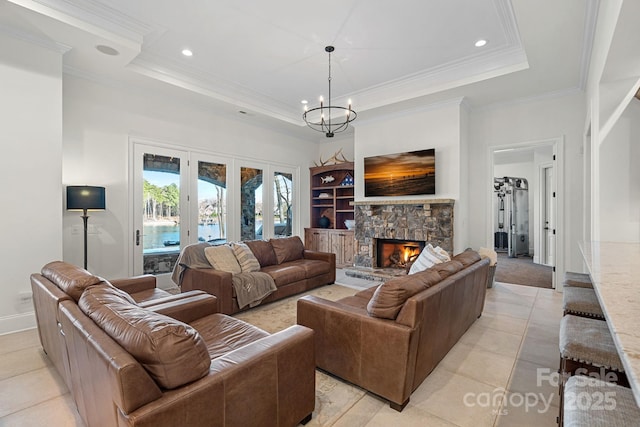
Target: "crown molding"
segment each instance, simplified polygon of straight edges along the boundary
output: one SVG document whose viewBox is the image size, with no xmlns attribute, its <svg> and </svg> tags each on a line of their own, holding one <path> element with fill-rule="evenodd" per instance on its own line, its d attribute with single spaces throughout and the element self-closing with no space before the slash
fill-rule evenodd
<svg viewBox="0 0 640 427">
<path fill-rule="evenodd" d="M 143 51 L 126 67 L 131 70 L 155 79 L 225 102 L 235 105 L 241 109 L 245 109 L 269 116 L 282 121 L 299 126 L 305 126 L 300 113 L 292 111 L 292 106 L 280 102 L 261 93 L 251 90 L 246 87 L 227 80 L 217 78 L 212 81 L 212 76 L 158 56 Z"/>
<path fill-rule="evenodd" d="M 496 49 L 488 54 L 484 53 L 446 64 L 421 73 L 373 88 L 369 88 L 349 95 L 353 99 L 357 99 L 359 111 L 364 111 L 451 89 L 485 80 L 491 78 L 529 68 L 527 57 L 520 46 L 501 49 Z M 341 97 L 336 102 L 345 101 Z"/>
<path fill-rule="evenodd" d="M 576 86 L 577 87 L 572 87 L 544 93 L 531 96 L 518 98 L 506 101 L 497 102 L 474 108 L 473 111 L 488 111 L 506 107 L 525 104 L 540 101 L 574 95 L 580 93 L 584 93 L 584 89 Z"/>
<path fill-rule="evenodd" d="M 12 38 L 24 41 L 31 44 L 50 50 L 61 55 L 63 55 L 72 49 L 72 47 L 48 38 L 40 37 L 30 32 L 23 31 L 16 28 L 0 24 L 0 33 Z"/>
<path fill-rule="evenodd" d="M 7 0 L 13 3 L 101 37 L 132 49 L 139 51 L 145 35 L 150 33 L 155 29 L 146 24 L 95 0 Z"/>
<path fill-rule="evenodd" d="M 215 114 L 219 114 L 227 120 L 245 125 L 268 130 L 290 137 L 294 137 L 306 142 L 318 144 L 322 141 L 315 137 L 317 132 L 312 132 L 307 135 L 304 128 L 300 127 L 296 127 L 293 133 L 282 126 L 280 121 L 275 120 L 270 116 L 266 116 L 268 119 L 250 121 L 253 114 L 245 115 L 235 114 L 231 114 L 227 111 L 220 113 L 216 106 L 203 101 L 181 99 L 177 100 L 172 97 L 171 102 L 175 104 L 181 104 L 188 107 L 210 111 Z M 137 96 L 166 98 L 166 96 L 155 91 L 145 89 L 133 84 L 122 83 L 121 81 L 104 77 L 96 74 L 68 66 L 64 64 L 63 69 L 64 74 L 94 83 L 101 86 L 133 94 Z"/>
<path fill-rule="evenodd" d="M 465 97 L 457 97 L 455 98 L 449 99 L 409 108 L 402 109 L 384 114 L 385 113 L 373 116 L 375 117 L 365 118 L 361 120 L 354 121 L 352 126 L 356 129 L 362 125 L 367 125 L 373 123 L 378 123 L 397 118 L 404 117 L 429 111 L 437 110 L 449 107 L 459 107 L 467 109 L 468 103 Z"/>
</svg>

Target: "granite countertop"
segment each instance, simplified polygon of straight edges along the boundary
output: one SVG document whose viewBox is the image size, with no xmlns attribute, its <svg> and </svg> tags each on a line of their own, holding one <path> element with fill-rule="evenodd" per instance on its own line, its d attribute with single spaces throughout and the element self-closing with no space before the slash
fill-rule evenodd
<svg viewBox="0 0 640 427">
<path fill-rule="evenodd" d="M 640 406 L 640 243 L 598 242 L 581 242 L 580 247 L 587 266 L 610 330 L 622 361 L 637 404 Z"/>
</svg>

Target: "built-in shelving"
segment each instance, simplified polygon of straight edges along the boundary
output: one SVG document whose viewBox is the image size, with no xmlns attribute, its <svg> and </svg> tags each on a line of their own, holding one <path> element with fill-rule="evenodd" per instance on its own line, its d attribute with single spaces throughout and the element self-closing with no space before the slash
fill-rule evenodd
<svg viewBox="0 0 640 427">
<path fill-rule="evenodd" d="M 340 164 L 310 168 L 311 192 L 311 228 L 347 229 L 344 221 L 354 219 L 354 207 L 353 162 L 346 162 Z M 329 221 L 327 228 L 322 226 L 322 217 L 326 217 Z"/>
</svg>

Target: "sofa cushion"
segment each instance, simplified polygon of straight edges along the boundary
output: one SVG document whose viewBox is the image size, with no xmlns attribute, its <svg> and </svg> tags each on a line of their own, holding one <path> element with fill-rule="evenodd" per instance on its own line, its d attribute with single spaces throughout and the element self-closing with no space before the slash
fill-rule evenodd
<svg viewBox="0 0 640 427">
<path fill-rule="evenodd" d="M 290 237 L 270 239 L 270 242 L 275 252 L 278 264 L 281 264 L 285 262 L 297 260 L 303 258 L 304 245 L 299 236 L 292 236 Z"/>
<path fill-rule="evenodd" d="M 223 314 L 213 314 L 196 320 L 189 325 L 196 329 L 205 342 L 211 360 L 225 355 L 230 352 L 266 337 L 270 335 L 267 332 L 243 321 Z"/>
<path fill-rule="evenodd" d="M 463 252 L 456 255 L 451 259 L 457 261 L 458 261 L 462 264 L 464 268 L 481 260 L 479 253 L 471 249 L 468 249 Z"/>
<path fill-rule="evenodd" d="M 433 266 L 428 269 L 429 270 L 437 272 L 440 276 L 442 280 L 456 273 L 464 268 L 461 262 L 454 260 L 449 261 L 441 263 Z"/>
<path fill-rule="evenodd" d="M 287 262 L 287 266 L 295 266 L 301 268 L 305 271 L 305 278 L 312 278 L 324 274 L 331 272 L 331 267 L 330 263 L 323 261 L 319 260 L 307 259 L 301 259 L 299 260 Z"/>
<path fill-rule="evenodd" d="M 103 279 L 93 275 L 87 271 L 77 266 L 61 261 L 55 261 L 47 264 L 41 269 L 41 274 L 53 283 L 77 302 L 84 291 L 88 287 L 100 283 Z"/>
<path fill-rule="evenodd" d="M 247 241 L 245 242 L 259 262 L 261 267 L 263 268 L 267 266 L 275 265 L 278 263 L 276 255 L 272 246 L 270 242 L 262 240 L 253 240 L 251 241 Z"/>
<path fill-rule="evenodd" d="M 229 245 L 221 245 L 219 246 L 211 246 L 204 249 L 205 256 L 214 269 L 236 274 L 242 271 L 241 267 L 236 258 L 234 252 Z"/>
<path fill-rule="evenodd" d="M 394 320 L 397 316 L 407 299 L 416 294 L 436 284 L 441 281 L 441 276 L 435 271 L 430 269 L 411 275 L 392 279 L 384 283 L 377 288 L 367 306 L 367 311 L 371 316 L 376 317 Z"/>
<path fill-rule="evenodd" d="M 80 298 L 78 305 L 82 311 L 141 364 L 161 387 L 168 389 L 176 388 L 205 376 L 209 372 L 210 360 L 205 342 L 194 328 L 169 317 L 138 307 L 125 298 L 125 293 L 106 283 L 87 288 Z"/>
<path fill-rule="evenodd" d="M 443 262 L 440 255 L 435 253 L 434 249 L 431 244 L 428 244 L 422 251 L 418 257 L 411 266 L 409 273 L 411 275 L 427 269 L 435 265 Z"/>
<path fill-rule="evenodd" d="M 256 272 L 260 270 L 260 264 L 255 256 L 251 251 L 247 245 L 241 242 L 232 242 L 230 245 L 239 264 L 241 268 L 242 272 Z"/>
<path fill-rule="evenodd" d="M 290 284 L 302 280 L 306 279 L 306 272 L 303 268 L 292 263 L 288 263 L 283 265 L 273 265 L 263 268 L 261 271 L 270 275 L 273 279 L 277 287 Z"/>
</svg>

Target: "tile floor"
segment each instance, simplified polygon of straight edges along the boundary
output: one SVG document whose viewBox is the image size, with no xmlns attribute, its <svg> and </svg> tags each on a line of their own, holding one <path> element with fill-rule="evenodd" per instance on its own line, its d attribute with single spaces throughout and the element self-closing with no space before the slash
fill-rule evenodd
<svg viewBox="0 0 640 427">
<path fill-rule="evenodd" d="M 557 387 L 553 384 L 559 360 L 558 351 L 558 333 L 561 316 L 561 295 L 552 290 L 509 284 L 497 283 L 488 291 L 484 312 L 432 373 L 412 395 L 409 403 L 402 413 L 392 410 L 385 402 L 367 393 L 335 423 L 335 427 L 382 426 L 396 425 L 409 426 L 519 426 L 552 427 L 556 425 L 558 405 Z M 0 426 L 83 426 L 63 381 L 42 352 L 36 330 L 31 330 L 0 336 Z M 339 274 L 337 282 L 348 286 L 367 287 L 362 281 Z"/>
</svg>

